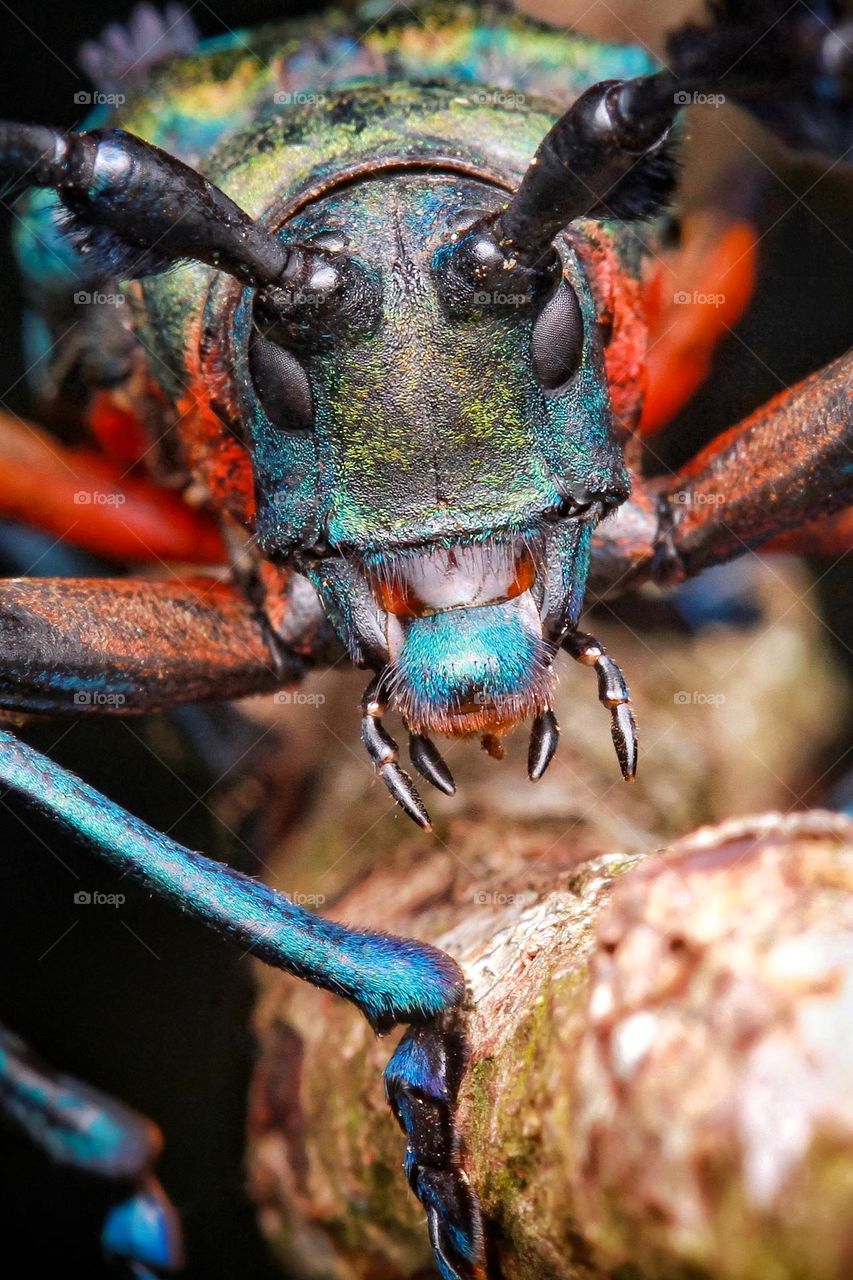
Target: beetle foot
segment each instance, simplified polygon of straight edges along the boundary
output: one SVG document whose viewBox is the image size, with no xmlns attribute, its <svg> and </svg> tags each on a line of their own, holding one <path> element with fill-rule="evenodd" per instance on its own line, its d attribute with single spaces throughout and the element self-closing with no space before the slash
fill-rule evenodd
<svg viewBox="0 0 853 1280">
<path fill-rule="evenodd" d="M 483 1236 L 479 1203 L 462 1167 L 455 1118 L 457 1097 L 467 1058 L 466 1043 L 451 1012 L 448 1019 L 411 1028 L 401 1040 L 385 1071 L 386 1097 L 407 1139 L 404 1166 L 410 1186 L 426 1211 L 429 1233 L 435 1259 L 443 1280 L 482 1280 L 484 1275 Z"/>
<path fill-rule="evenodd" d="M 16 1035 L 0 1026 L 0 1112 L 56 1165 L 72 1168 L 98 1182 L 113 1184 L 116 1201 L 107 1214 L 100 1240 L 108 1257 L 129 1277 L 143 1280 L 184 1267 L 184 1253 L 181 1226 L 177 1212 L 151 1170 L 163 1145 L 158 1127 L 129 1107 L 92 1086 L 57 1071 L 43 1061 Z"/>
<path fill-rule="evenodd" d="M 397 744 L 384 728 L 380 720 L 388 704 L 379 696 L 380 677 L 376 677 L 369 685 L 362 698 L 362 737 L 364 744 L 384 783 L 394 798 L 411 818 L 424 830 L 431 830 L 430 817 L 410 777 L 398 764 L 399 750 Z M 435 757 L 440 761 L 436 751 Z"/>
<path fill-rule="evenodd" d="M 108 1216 L 102 1234 L 102 1244 L 108 1257 L 117 1264 L 123 1263 L 129 1276 L 137 1280 L 151 1280 L 160 1275 L 182 1269 L 185 1261 L 180 1222 L 176 1210 L 155 1177 L 149 1176 L 140 1182 L 129 1196 L 114 1207 Z"/>
<path fill-rule="evenodd" d="M 594 668 L 598 679 L 598 698 L 611 712 L 611 733 L 623 777 L 627 782 L 636 776 L 638 746 L 636 721 L 632 709 L 628 687 L 621 669 L 609 655 L 603 645 L 591 635 L 578 631 L 569 633 L 562 645 L 578 662 Z"/>
</svg>

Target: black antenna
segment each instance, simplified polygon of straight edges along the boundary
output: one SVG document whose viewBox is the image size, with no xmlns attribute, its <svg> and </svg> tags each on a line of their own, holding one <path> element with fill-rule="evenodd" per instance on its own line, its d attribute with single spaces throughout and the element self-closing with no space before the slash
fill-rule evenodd
<svg viewBox="0 0 853 1280">
<path fill-rule="evenodd" d="M 667 104 L 656 102 L 654 111 L 625 111 L 635 82 L 607 81 L 590 87 L 563 115 L 544 138 L 508 207 L 493 221 L 492 234 L 505 253 L 525 266 L 534 267 L 548 254 L 555 235 L 579 217 L 618 218 L 641 216 L 651 206 L 657 206 L 669 193 L 675 176 L 664 152 L 661 164 L 647 168 L 649 159 L 662 150 L 678 108 L 671 93 Z"/>
<path fill-rule="evenodd" d="M 669 68 L 632 80 L 600 82 L 583 93 L 545 136 L 509 205 L 496 216 L 486 217 L 455 246 L 455 266 L 462 277 L 483 269 L 471 262 L 471 244 L 491 238 L 503 259 L 503 269 L 515 263 L 528 270 L 542 269 L 553 262 L 553 238 L 579 217 L 622 220 L 653 217 L 664 209 L 674 187 L 675 167 L 666 140 L 678 112 L 692 102 L 732 100 L 753 114 L 784 143 L 798 150 L 815 150 L 833 159 L 847 158 L 853 146 L 853 24 L 834 0 L 793 0 L 714 0 L 707 25 L 687 24 L 668 36 Z"/>
<path fill-rule="evenodd" d="M 295 253 L 303 256 L 307 251 L 286 246 L 275 236 L 260 226 L 225 194 L 190 166 L 138 137 L 121 130 L 99 130 L 67 135 L 48 127 L 0 122 L 0 173 L 23 185 L 53 189 L 72 215 L 71 234 L 77 233 L 83 252 L 100 253 L 116 276 L 140 276 L 162 270 L 178 260 L 196 260 L 222 270 L 255 287 L 278 286 Z"/>
</svg>

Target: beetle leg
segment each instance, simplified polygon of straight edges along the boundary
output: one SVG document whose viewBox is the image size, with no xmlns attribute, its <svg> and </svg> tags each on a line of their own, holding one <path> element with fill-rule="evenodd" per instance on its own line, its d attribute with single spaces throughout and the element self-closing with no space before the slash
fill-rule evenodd
<svg viewBox="0 0 853 1280">
<path fill-rule="evenodd" d="M 714 351 L 742 315 L 753 292 L 756 268 L 757 231 L 744 216 L 717 209 L 705 214 L 696 214 L 686 220 L 680 250 L 657 259 L 654 272 L 644 288 L 648 328 L 648 346 L 645 363 L 648 382 L 639 429 L 643 436 L 652 436 L 670 421 L 708 376 Z M 743 189 L 743 176 L 735 173 L 736 191 Z"/>
<path fill-rule="evenodd" d="M 151 1170 L 162 1149 L 162 1137 L 156 1125 L 130 1108 L 93 1087 L 67 1075 L 59 1074 L 35 1055 L 19 1037 L 0 1027 L 0 1108 L 7 1118 L 54 1162 L 115 1183 L 121 1195 L 107 1215 L 102 1234 L 103 1245 L 110 1256 L 125 1263 L 131 1275 L 139 1274 L 138 1267 L 172 1271 L 183 1266 L 183 1246 L 178 1215 Z"/>
<path fill-rule="evenodd" d="M 849 353 L 774 399 L 704 449 L 685 469 L 666 484 L 659 496 L 659 525 L 654 576 L 663 581 L 679 580 L 715 563 L 720 563 L 814 519 L 817 514 L 829 515 L 853 503 L 853 354 Z"/>
<path fill-rule="evenodd" d="M 109 1259 L 125 1264 L 129 1280 L 154 1280 L 164 1272 L 171 1273 L 184 1267 L 183 1248 L 180 1220 L 174 1207 L 156 1178 L 149 1176 L 136 1185 L 126 1199 L 117 1204 L 108 1214 L 101 1233 L 101 1243 Z"/>
<path fill-rule="evenodd" d="M 767 545 L 767 549 L 785 554 L 822 556 L 837 558 L 844 555 L 853 548 L 853 505 L 824 518 L 818 518 L 773 539 Z"/>
<path fill-rule="evenodd" d="M 674 583 L 743 553 L 778 540 L 784 550 L 797 545 L 796 531 L 801 530 L 804 548 L 820 527 L 817 519 L 835 517 L 837 539 L 828 541 L 827 549 L 849 545 L 849 524 L 841 514 L 853 504 L 853 353 L 849 353 L 777 396 L 707 446 L 679 472 L 664 480 L 634 479 L 632 496 L 616 514 L 599 524 L 593 537 L 590 585 L 594 592 L 615 594 L 648 581 Z"/>
<path fill-rule="evenodd" d="M 135 712 L 165 709 L 183 702 L 233 698 L 270 690 L 301 678 L 306 663 L 294 647 L 304 639 L 307 648 L 315 621 L 308 600 L 294 596 L 285 600 L 285 614 L 275 632 L 259 607 L 251 604 L 233 584 L 204 578 L 158 582 L 128 579 L 23 579 L 0 580 L 0 708 L 26 712 Z"/>
<path fill-rule="evenodd" d="M 467 1058 L 464 1039 L 455 1025 L 452 1013 L 442 1022 L 409 1030 L 400 1042 L 385 1071 L 386 1097 L 408 1142 L 403 1164 L 411 1187 L 426 1210 L 431 1243 L 442 1280 L 476 1280 L 484 1275 L 483 1236 L 479 1204 L 461 1166 L 455 1120 L 457 1097 Z"/>
<path fill-rule="evenodd" d="M 399 752 L 397 744 L 384 729 L 380 719 L 388 704 L 378 696 L 382 676 L 377 676 L 369 685 L 362 698 L 362 740 L 380 776 L 393 797 L 410 817 L 424 830 L 431 830 L 429 815 L 409 775 L 399 767 L 398 760 Z"/>
<path fill-rule="evenodd" d="M 8 1118 L 54 1161 L 100 1177 L 128 1181 L 141 1177 L 151 1170 L 162 1149 L 162 1138 L 156 1125 L 128 1107 L 91 1086 L 57 1072 L 38 1058 L 18 1036 L 0 1026 L 0 1101 Z"/>
<path fill-rule="evenodd" d="M 193 508 L 178 494 L 137 475 L 129 475 L 127 466 L 99 457 L 93 450 L 70 448 L 32 424 L 0 412 L 0 517 L 24 522 L 93 553 L 118 562 L 147 563 L 172 560 L 200 564 L 224 564 L 226 556 L 219 530 L 207 514 Z"/>
<path fill-rule="evenodd" d="M 353 1002 L 377 1031 L 385 1031 L 400 1022 L 426 1022 L 457 1004 L 464 993 L 463 975 L 454 961 L 436 948 L 410 940 L 348 928 L 306 910 L 271 887 L 186 848 L 135 817 L 41 753 L 6 731 L 0 731 L 0 783 L 83 841 L 100 857 L 181 911 L 201 921 L 223 937 L 267 962 Z"/>
<path fill-rule="evenodd" d="M 635 777 L 637 764 L 637 730 L 628 688 L 622 670 L 607 653 L 603 645 L 589 634 L 577 631 L 569 633 L 562 645 L 580 663 L 594 668 L 597 676 L 599 701 L 611 711 L 611 733 L 624 780 L 629 781 Z"/>
</svg>

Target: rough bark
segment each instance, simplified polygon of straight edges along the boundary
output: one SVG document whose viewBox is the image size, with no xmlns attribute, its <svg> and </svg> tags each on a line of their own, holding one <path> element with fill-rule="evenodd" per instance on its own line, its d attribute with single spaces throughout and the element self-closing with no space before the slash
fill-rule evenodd
<svg viewBox="0 0 853 1280">
<path fill-rule="evenodd" d="M 324 779 L 307 822 L 277 866 L 276 883 L 339 917 L 437 941 L 461 961 L 472 985 L 468 1027 L 473 1052 L 459 1109 L 468 1172 L 484 1204 L 493 1267 L 505 1280 L 571 1277 L 717 1277 L 721 1280 L 841 1280 L 853 1259 L 853 824 L 825 813 L 736 819 L 673 842 L 673 833 L 763 804 L 792 809 L 819 770 L 816 761 L 844 704 L 795 569 L 752 570 L 764 618 L 752 633 L 715 632 L 696 638 L 632 637 L 624 628 L 602 636 L 628 667 L 647 745 L 643 780 L 633 790 L 613 783 L 607 728 L 590 687 L 571 679 L 572 704 L 560 708 L 567 741 L 539 791 L 518 780 L 518 761 L 471 763 L 471 747 L 452 760 L 464 784 L 458 801 L 436 806 L 438 838 L 431 841 L 384 814 L 385 797 L 366 788 L 359 755 L 319 747 Z M 375 1039 L 354 1011 L 309 988 L 265 973 L 257 1017 L 260 1054 L 251 1100 L 249 1172 L 263 1228 L 291 1275 L 387 1280 L 429 1271 L 430 1261 L 421 1213 L 400 1175 L 402 1139 L 385 1107 L 379 1078 L 392 1045 Z M 305 739 L 343 737 L 344 714 L 327 679 L 323 703 L 305 704 Z"/>
</svg>

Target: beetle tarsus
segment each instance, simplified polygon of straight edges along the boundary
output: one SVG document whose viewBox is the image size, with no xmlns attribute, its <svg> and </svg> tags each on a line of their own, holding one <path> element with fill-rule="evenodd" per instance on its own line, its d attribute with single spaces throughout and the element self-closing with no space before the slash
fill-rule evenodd
<svg viewBox="0 0 853 1280">
<path fill-rule="evenodd" d="M 399 750 L 397 744 L 384 728 L 381 722 L 381 717 L 387 705 L 379 696 L 380 677 L 371 682 L 362 699 L 362 740 L 379 774 L 392 796 L 414 822 L 424 830 L 431 830 L 430 816 L 410 777 L 398 764 Z"/>
<path fill-rule="evenodd" d="M 597 676 L 599 701 L 611 711 L 611 733 L 623 778 L 628 782 L 636 776 L 638 748 L 636 721 L 632 709 L 628 687 L 620 667 L 607 653 L 603 645 L 591 635 L 580 631 L 570 632 L 563 642 L 563 647 L 580 663 L 594 668 Z"/>
<path fill-rule="evenodd" d="M 611 726 L 611 734 L 623 777 L 628 782 L 636 777 L 638 744 L 636 720 L 630 702 L 615 705 L 611 710 L 612 721 Z"/>
<path fill-rule="evenodd" d="M 455 1011 L 451 1011 L 431 1025 L 411 1028 L 400 1042 L 385 1071 L 386 1097 L 407 1140 L 404 1166 L 410 1186 L 426 1211 L 430 1237 L 442 1280 L 484 1280 L 484 1247 L 480 1205 L 461 1165 L 456 1120 L 458 1091 L 468 1060 L 467 1045 L 456 1024 Z"/>
<path fill-rule="evenodd" d="M 554 712 L 549 708 L 534 719 L 528 753 L 528 775 L 531 781 L 538 781 L 545 773 L 556 751 L 559 741 L 560 729 Z"/>
<path fill-rule="evenodd" d="M 450 770 L 433 742 L 424 735 L 410 732 L 409 745 L 410 757 L 414 766 L 419 773 L 438 790 L 449 796 L 455 795 L 456 785 Z"/>
</svg>

